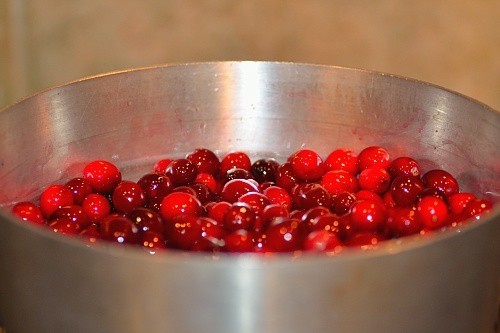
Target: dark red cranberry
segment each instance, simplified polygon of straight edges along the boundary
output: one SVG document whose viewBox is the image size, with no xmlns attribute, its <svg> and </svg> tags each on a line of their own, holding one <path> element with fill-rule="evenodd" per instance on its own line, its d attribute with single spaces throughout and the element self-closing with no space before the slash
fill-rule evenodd
<svg viewBox="0 0 500 333">
<path fill-rule="evenodd" d="M 297 219 L 301 221 L 304 215 L 308 210 L 306 209 L 298 209 L 290 212 L 289 217 L 295 219 Z"/>
<path fill-rule="evenodd" d="M 79 234 L 83 239 L 89 243 L 96 243 L 101 237 L 99 226 L 95 224 L 91 224 L 86 228 L 82 230 Z"/>
<path fill-rule="evenodd" d="M 477 198 L 473 195 L 474 194 L 463 192 L 465 193 L 458 193 L 453 195 L 448 198 L 448 203 L 451 214 L 458 215 L 462 213 L 467 204 Z"/>
<path fill-rule="evenodd" d="M 81 206 L 75 205 L 66 206 L 59 209 L 52 215 L 56 218 L 66 217 L 70 219 L 74 224 L 77 224 L 79 231 L 85 228 L 91 224 L 90 219 Z"/>
<path fill-rule="evenodd" d="M 312 208 L 316 206 L 325 206 L 329 207 L 331 203 L 331 197 L 328 191 L 324 187 L 319 184 L 315 183 L 303 183 L 295 186 L 292 190 L 292 199 L 294 204 L 296 208 L 301 209 L 308 209 Z"/>
<path fill-rule="evenodd" d="M 100 225 L 100 230 L 102 239 L 103 239 L 121 244 L 136 244 L 139 238 L 139 230 L 135 224 L 129 219 L 123 216 L 116 214 L 111 214 L 101 220 Z"/>
<path fill-rule="evenodd" d="M 227 211 L 231 206 L 230 202 L 221 201 L 212 206 L 208 211 L 208 217 L 216 221 L 218 225 L 219 224 L 222 224 L 224 216 Z"/>
<path fill-rule="evenodd" d="M 462 212 L 464 216 L 468 218 L 470 217 L 474 217 L 477 219 L 484 213 L 489 211 L 492 209 L 492 205 L 489 201 L 482 199 L 474 199 L 465 206 Z"/>
<path fill-rule="evenodd" d="M 252 208 L 247 203 L 236 202 L 230 207 L 224 215 L 223 220 L 223 224 L 226 230 L 230 232 L 240 229 L 251 230 L 254 226 L 256 215 Z"/>
<path fill-rule="evenodd" d="M 268 188 L 272 186 L 276 186 L 275 182 L 262 182 L 264 183 L 260 183 L 259 186 L 260 192 L 262 192 L 262 193 Z"/>
<path fill-rule="evenodd" d="M 163 234 L 164 233 L 149 230 L 142 233 L 141 232 L 139 243 L 145 248 L 151 251 L 166 249 L 165 238 Z"/>
<path fill-rule="evenodd" d="M 235 202 L 243 195 L 250 192 L 258 192 L 259 190 L 258 186 L 250 180 L 244 179 L 235 179 L 226 183 L 223 188 L 221 192 L 221 199 L 228 202 L 233 203 Z"/>
<path fill-rule="evenodd" d="M 429 196 L 421 199 L 417 206 L 417 212 L 418 214 L 417 218 L 420 218 L 422 222 L 424 227 L 431 229 L 438 229 L 446 225 L 449 221 L 449 217 L 448 208 L 445 201 L 439 198 L 431 196 Z"/>
<path fill-rule="evenodd" d="M 146 203 L 144 206 L 144 207 L 152 210 L 158 213 L 160 212 L 161 207 L 161 203 L 163 199 L 163 197 L 158 197 L 160 198 L 153 198 L 146 202 Z"/>
<path fill-rule="evenodd" d="M 370 200 L 380 202 L 378 203 L 384 204 L 384 202 L 382 198 L 376 193 L 372 191 L 366 190 L 360 190 L 354 195 L 356 196 L 358 200 Z"/>
<path fill-rule="evenodd" d="M 249 171 L 239 168 L 234 168 L 227 171 L 223 180 L 224 184 L 232 180 L 237 179 L 254 179 L 254 177 Z"/>
<path fill-rule="evenodd" d="M 412 177 L 419 177 L 421 173 L 421 169 L 419 163 L 413 159 L 409 157 L 398 157 L 390 164 L 387 170 L 393 179 L 397 177 L 403 177 L 401 176 Z"/>
<path fill-rule="evenodd" d="M 190 160 L 186 159 L 178 159 L 172 161 L 168 166 L 165 173 L 170 179 L 174 186 L 179 186 L 191 184 L 196 178 L 198 172 L 195 164 L 193 164 Z"/>
<path fill-rule="evenodd" d="M 153 167 L 153 173 L 164 175 L 166 174 L 166 170 L 168 166 L 172 161 L 172 159 L 163 159 L 156 162 Z"/>
<path fill-rule="evenodd" d="M 164 197 L 161 204 L 160 213 L 162 218 L 166 221 L 172 220 L 175 216 L 180 215 L 189 215 L 196 216 L 201 213 L 202 206 L 198 199 L 194 196 L 190 194 L 181 192 L 173 192 Z"/>
<path fill-rule="evenodd" d="M 172 193 L 176 192 L 180 192 L 192 195 L 192 196 L 197 197 L 197 194 L 195 190 L 189 186 L 177 186 L 179 187 L 175 187 L 172 191 Z"/>
<path fill-rule="evenodd" d="M 353 194 L 348 192 L 344 192 L 332 197 L 331 204 L 331 206 L 332 212 L 338 215 L 343 215 L 349 212 L 353 204 L 358 200 L 356 196 L 356 195 Z"/>
<path fill-rule="evenodd" d="M 74 203 L 81 206 L 85 197 L 93 192 L 93 189 L 91 183 L 87 180 L 83 178 L 73 178 L 65 184 L 72 192 L 73 194 Z"/>
<path fill-rule="evenodd" d="M 235 168 L 243 169 L 249 171 L 251 166 L 251 162 L 250 159 L 247 154 L 246 154 L 242 152 L 233 152 L 228 154 L 222 159 L 221 164 L 221 171 L 219 171 L 223 174 L 226 174 L 228 170 Z"/>
<path fill-rule="evenodd" d="M 388 216 L 386 224 L 388 230 L 391 235 L 397 237 L 401 237 L 415 234 L 419 233 L 423 226 L 421 219 L 416 218 L 417 211 L 412 207 L 402 207 L 390 210 Z"/>
<path fill-rule="evenodd" d="M 339 170 L 343 170 L 350 173 L 350 174 L 355 175 L 358 173 L 358 161 L 357 156 L 352 150 L 343 148 L 342 149 L 338 149 L 331 152 L 325 160 L 325 166 L 328 171 Z"/>
<path fill-rule="evenodd" d="M 372 146 L 366 148 L 362 150 L 358 156 L 358 166 L 360 171 L 363 171 L 364 169 L 376 167 L 378 168 L 387 169 L 390 164 L 390 156 L 388 152 L 383 148 L 376 146 Z"/>
<path fill-rule="evenodd" d="M 201 239 L 196 243 L 194 248 L 190 248 L 193 250 L 200 251 L 212 251 L 210 252 L 220 251 L 224 245 L 224 239 L 227 235 L 227 231 L 221 226 L 217 224 L 217 222 L 210 218 L 206 217 L 199 217 L 197 221 L 201 228 Z"/>
<path fill-rule="evenodd" d="M 318 230 L 312 232 L 308 234 L 305 240 L 303 248 L 305 251 L 322 252 L 326 252 L 330 254 L 337 254 L 343 251 L 343 245 L 339 238 L 334 233 L 323 230 Z"/>
<path fill-rule="evenodd" d="M 75 223 L 69 218 L 64 216 L 60 217 L 58 217 L 53 219 L 49 222 L 49 226 L 54 232 L 66 235 L 76 235 L 78 234 L 80 230 L 79 226 Z"/>
<path fill-rule="evenodd" d="M 264 232 L 260 231 L 262 232 L 249 232 L 252 238 L 252 241 L 254 245 L 253 252 L 260 253 L 264 253 L 269 252 L 268 248 L 266 246 L 267 240 L 267 236 Z"/>
<path fill-rule="evenodd" d="M 423 175 L 422 180 L 425 186 L 425 187 L 437 189 L 444 193 L 445 196 L 448 197 L 459 192 L 459 186 L 457 181 L 452 175 L 447 172 L 443 170 L 431 170 Z"/>
<path fill-rule="evenodd" d="M 217 175 L 220 170 L 221 164 L 218 157 L 210 150 L 204 148 L 200 148 L 195 150 L 191 153 L 185 157 L 192 162 L 196 166 L 199 173 L 207 173 L 213 175 Z"/>
<path fill-rule="evenodd" d="M 427 197 L 429 197 L 430 196 L 439 198 L 446 202 L 447 202 L 447 198 L 444 193 L 440 190 L 435 188 L 424 188 L 424 189 L 417 199 L 419 202 L 422 198 Z"/>
<path fill-rule="evenodd" d="M 355 229 L 361 232 L 374 232 L 383 230 L 385 225 L 386 217 L 386 210 L 384 206 L 377 201 L 367 200 L 362 200 L 357 202 L 352 206 L 351 211 L 351 223 Z"/>
<path fill-rule="evenodd" d="M 165 196 L 170 193 L 173 189 L 173 185 L 168 176 L 157 174 L 147 174 L 140 178 L 140 179 L 137 183 L 141 188 L 144 194 L 146 201 L 148 201 L 154 198 L 161 198 Z"/>
<path fill-rule="evenodd" d="M 411 176 L 397 176 L 393 181 L 391 185 L 390 192 L 395 203 L 399 206 L 410 206 L 416 203 L 417 199 L 422 193 L 424 189 L 424 185 L 421 180 L 417 177 Z"/>
<path fill-rule="evenodd" d="M 201 225 L 196 221 L 198 220 L 197 216 L 181 214 L 182 215 L 176 215 L 165 224 L 165 233 L 167 237 L 167 241 L 169 246 L 170 247 L 187 250 L 191 248 L 194 244 L 202 238 L 202 234 Z"/>
<path fill-rule="evenodd" d="M 141 207 L 133 210 L 128 214 L 128 218 L 133 222 L 134 222 L 138 229 L 142 232 L 150 231 L 154 231 L 160 233 L 162 233 L 164 229 L 164 225 L 162 220 L 158 213 L 146 208 Z"/>
<path fill-rule="evenodd" d="M 380 234 L 367 232 L 362 233 L 358 233 L 349 239 L 344 242 L 347 246 L 351 247 L 355 247 L 359 248 L 363 250 L 373 250 L 378 248 L 380 242 L 386 240 L 386 237 Z"/>
<path fill-rule="evenodd" d="M 291 210 L 292 206 L 292 199 L 288 192 L 284 189 L 280 187 L 274 186 L 273 186 L 266 188 L 264 191 L 264 195 L 269 198 L 270 202 L 274 204 L 278 204 L 284 207 L 288 210 Z"/>
<path fill-rule="evenodd" d="M 227 252 L 235 252 L 239 253 L 248 252 L 252 252 L 255 245 L 252 238 L 252 234 L 246 230 L 242 229 L 239 229 L 227 235 L 224 239 L 225 244 L 224 249 Z"/>
<path fill-rule="evenodd" d="M 265 245 L 268 250 L 275 252 L 288 252 L 295 251 L 301 249 L 303 243 L 304 237 L 304 233 L 300 225 L 301 221 L 294 219 L 289 219 L 281 222 L 281 223 L 272 225 L 267 229 L 266 234 L 267 239 Z"/>
<path fill-rule="evenodd" d="M 391 179 L 389 173 L 384 169 L 376 167 L 372 167 L 363 169 L 359 176 L 359 184 L 361 188 L 367 190 L 372 191 L 379 194 L 384 193 L 389 187 L 391 183 Z"/>
<path fill-rule="evenodd" d="M 67 187 L 63 185 L 51 185 L 45 189 L 42 193 L 40 197 L 40 208 L 43 215 L 47 219 L 51 218 L 55 211 L 62 207 L 67 206 L 73 205 L 74 201 L 72 191 Z"/>
<path fill-rule="evenodd" d="M 311 230 L 315 223 L 315 219 L 318 217 L 326 215 L 331 215 L 331 213 L 329 209 L 323 206 L 316 206 L 306 211 L 302 216 L 301 220 L 303 223 L 306 230 Z"/>
<path fill-rule="evenodd" d="M 92 222 L 98 221 L 110 214 L 111 210 L 110 204 L 107 198 L 102 195 L 98 194 L 89 194 L 84 200 L 82 204 L 82 208 L 83 210 Z"/>
<path fill-rule="evenodd" d="M 217 182 L 214 177 L 214 176 L 208 173 L 198 173 L 195 179 L 195 183 L 199 183 L 204 185 L 208 187 L 212 193 L 217 193 Z"/>
<path fill-rule="evenodd" d="M 343 192 L 355 192 L 359 189 L 359 185 L 358 180 L 355 176 L 346 171 L 342 170 L 333 170 L 325 173 L 322 178 L 320 184 L 333 196 L 334 196 Z"/>
<path fill-rule="evenodd" d="M 46 224 L 46 220 L 45 220 L 39 207 L 33 203 L 29 202 L 20 202 L 13 206 L 12 211 L 13 214 L 18 217 L 24 221 L 27 221 L 38 225 L 42 225 Z"/>
<path fill-rule="evenodd" d="M 268 182 L 274 182 L 277 168 L 279 167 L 279 163 L 272 159 L 260 159 L 253 163 L 249 171 L 253 174 L 255 180 L 259 183 Z"/>
<path fill-rule="evenodd" d="M 295 175 L 300 179 L 307 181 L 317 181 L 322 177 L 326 170 L 324 163 L 320 156 L 316 152 L 307 149 L 303 149 L 296 152 L 290 160 L 290 164 Z"/>
<path fill-rule="evenodd" d="M 276 186 L 277 186 L 286 190 L 289 191 L 296 185 L 299 183 L 298 177 L 297 176 L 294 172 L 290 163 L 289 164 L 288 162 L 281 165 L 277 168 L 275 176 L 276 182 Z"/>
<path fill-rule="evenodd" d="M 263 223 L 262 227 L 263 231 L 275 218 L 287 218 L 289 217 L 289 213 L 288 209 L 283 206 L 279 204 L 270 204 L 265 207 L 262 212 L 262 217 Z"/>
<path fill-rule="evenodd" d="M 107 161 L 98 160 L 90 163 L 85 166 L 83 170 L 83 175 L 86 180 L 90 182 L 95 192 L 102 194 L 106 194 L 111 193 L 118 184 L 122 179 L 121 173 L 117 167 L 113 164 Z"/>
<path fill-rule="evenodd" d="M 206 185 L 199 183 L 195 183 L 188 186 L 191 188 L 195 191 L 196 195 L 196 196 L 201 203 L 203 205 L 208 204 L 207 203 L 212 201 L 216 198 L 215 197 L 213 193 Z"/>
<path fill-rule="evenodd" d="M 322 230 L 326 231 L 331 232 L 337 235 L 340 235 L 340 228 L 341 218 L 332 214 L 327 214 L 318 216 L 310 222 L 309 230 L 312 231 Z"/>
<path fill-rule="evenodd" d="M 344 241 L 351 238 L 355 235 L 357 231 L 353 225 L 352 223 L 351 214 L 345 214 L 347 215 L 340 216 L 337 223 L 333 222 L 333 231 L 338 230 L 338 234 L 341 240 Z"/>
<path fill-rule="evenodd" d="M 271 204 L 271 202 L 268 197 L 261 193 L 254 192 L 250 192 L 241 196 L 238 200 L 238 202 L 248 203 L 247 204 L 252 208 L 256 215 L 261 215 L 263 210 L 266 206 Z"/>
<path fill-rule="evenodd" d="M 127 214 L 137 208 L 141 207 L 145 201 L 145 197 L 142 189 L 137 183 L 129 181 L 121 181 L 116 187 L 113 192 L 112 197 L 114 207 L 117 211 L 122 213 Z"/>
</svg>

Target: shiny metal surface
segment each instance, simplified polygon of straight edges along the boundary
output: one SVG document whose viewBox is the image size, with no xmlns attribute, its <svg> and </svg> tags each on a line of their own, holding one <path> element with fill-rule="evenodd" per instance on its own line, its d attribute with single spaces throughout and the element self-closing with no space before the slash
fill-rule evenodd
<svg viewBox="0 0 500 333">
<path fill-rule="evenodd" d="M 90 78 L 47 90 L 0 111 L 0 204 L 5 205 L 39 194 L 41 186 L 78 175 L 86 162 L 99 158 L 111 160 L 125 169 L 124 178 L 133 179 L 150 168 L 152 162 L 163 155 L 179 156 L 197 147 L 225 150 L 238 149 L 281 159 L 300 147 L 311 147 L 324 155 L 335 147 L 347 146 L 356 150 L 375 144 L 387 147 L 393 155 L 407 154 L 423 162 L 423 168 L 442 167 L 454 174 L 465 189 L 497 199 L 500 186 L 498 171 L 499 113 L 469 98 L 425 83 L 369 71 L 332 67 L 282 63 L 248 62 L 227 62 L 180 65 L 141 69 Z M 153 256 L 136 249 L 101 246 L 89 248 L 82 243 L 18 223 L 0 209 L 0 323 L 10 332 L 385 332 L 493 332 L 498 313 L 499 285 L 499 209 L 480 222 L 457 231 L 419 240 L 392 241 L 378 251 L 367 253 L 350 253 L 334 258 L 315 256 L 265 258 L 249 255 L 222 255 L 215 257 L 171 252 Z"/>
</svg>

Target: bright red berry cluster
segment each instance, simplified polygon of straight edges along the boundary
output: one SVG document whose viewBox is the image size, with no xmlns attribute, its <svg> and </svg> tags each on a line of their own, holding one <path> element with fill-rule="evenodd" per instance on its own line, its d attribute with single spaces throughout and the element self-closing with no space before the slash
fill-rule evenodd
<svg viewBox="0 0 500 333">
<path fill-rule="evenodd" d="M 151 171 L 136 182 L 122 180 L 121 171 L 114 165 L 106 161 L 94 161 L 85 166 L 82 177 L 72 179 L 64 185 L 51 185 L 42 192 L 39 203 L 23 202 L 14 205 L 12 212 L 23 220 L 48 227 L 56 232 L 72 235 L 79 235 L 91 243 L 102 240 L 142 246 L 151 251 L 168 248 L 196 251 L 217 252 L 270 252 L 317 251 L 338 254 L 346 247 L 376 248 L 380 241 L 452 227 L 474 220 L 493 206 L 490 202 L 477 198 L 473 194 L 460 192 L 457 180 L 445 170 L 431 170 L 423 174 L 417 161 L 409 157 L 391 158 L 387 151 L 380 147 L 368 147 L 358 154 L 348 149 L 336 149 L 323 160 L 315 151 L 307 149 L 296 151 L 281 165 L 273 159 L 261 159 L 254 162 L 243 152 L 231 152 L 220 159 L 209 149 L 196 149 L 184 158 L 159 160 Z"/>
</svg>

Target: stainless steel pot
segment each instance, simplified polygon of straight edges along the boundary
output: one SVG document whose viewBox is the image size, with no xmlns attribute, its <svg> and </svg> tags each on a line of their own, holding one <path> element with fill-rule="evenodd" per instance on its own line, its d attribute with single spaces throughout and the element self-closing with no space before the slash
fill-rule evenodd
<svg viewBox="0 0 500 333">
<path fill-rule="evenodd" d="M 197 147 L 225 150 L 240 149 L 264 156 L 281 158 L 301 147 L 312 147 L 323 155 L 337 147 L 346 146 L 357 150 L 373 144 L 385 146 L 394 155 L 410 155 L 421 161 L 425 169 L 441 167 L 457 176 L 464 189 L 495 198 L 499 188 L 499 113 L 480 103 L 453 92 L 421 82 L 385 74 L 356 69 L 284 63 L 246 62 L 224 62 L 167 66 L 119 72 L 77 81 L 39 93 L 0 111 L 0 203 L 4 205 L 35 196 L 44 185 L 81 174 L 83 164 L 97 158 L 111 160 L 125 169 L 125 178 L 132 179 L 149 170 L 153 161 L 164 155 L 179 156 Z M 380 332 L 493 332 L 498 314 L 499 284 L 499 209 L 476 224 L 432 237 L 392 241 L 376 251 L 364 253 L 353 252 L 337 257 L 306 255 L 293 259 L 288 255 L 266 258 L 250 255 L 220 255 L 216 257 L 172 252 L 150 255 L 138 249 L 115 246 L 87 247 L 84 243 L 14 221 L 5 210 L 0 212 L 0 323 L 10 332 Z"/>
</svg>

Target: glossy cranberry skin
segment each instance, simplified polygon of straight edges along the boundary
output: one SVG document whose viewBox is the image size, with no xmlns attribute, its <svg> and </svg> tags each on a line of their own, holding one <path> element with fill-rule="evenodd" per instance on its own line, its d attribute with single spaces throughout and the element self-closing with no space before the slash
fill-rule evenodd
<svg viewBox="0 0 500 333">
<path fill-rule="evenodd" d="M 164 229 L 164 224 L 159 214 L 151 210 L 146 208 L 141 207 L 136 209 L 135 209 L 128 214 L 128 218 L 133 222 L 134 222 L 138 229 L 142 232 L 150 231 L 154 231 L 158 233 L 162 233 Z"/>
<path fill-rule="evenodd" d="M 448 208 L 445 201 L 439 198 L 433 196 L 429 196 L 421 199 L 421 201 L 417 204 L 417 208 L 418 218 L 420 218 L 425 228 L 433 229 L 437 229 L 442 227 L 446 225 L 449 221 L 449 217 Z"/>
<path fill-rule="evenodd" d="M 223 174 L 226 174 L 228 170 L 235 168 L 243 169 L 249 172 L 251 165 L 251 161 L 247 154 L 240 152 L 231 152 L 224 157 L 221 162 L 221 168 L 220 172 Z"/>
<path fill-rule="evenodd" d="M 142 233 L 141 232 L 139 243 L 145 248 L 151 251 L 166 249 L 165 238 L 163 234 L 164 233 L 153 231 L 146 231 Z"/>
<path fill-rule="evenodd" d="M 84 200 L 82 204 L 82 208 L 83 210 L 92 222 L 98 221 L 110 214 L 111 210 L 111 206 L 107 198 L 102 195 L 98 194 L 89 194 Z"/>
<path fill-rule="evenodd" d="M 422 180 L 425 186 L 425 187 L 437 189 L 444 193 L 445 197 L 449 197 L 459 192 L 459 186 L 457 181 L 452 175 L 447 172 L 443 170 L 431 170 L 423 175 Z"/>
<path fill-rule="evenodd" d="M 464 192 L 462 193 L 458 193 L 453 195 L 448 198 L 448 203 L 450 211 L 452 214 L 457 215 L 461 214 L 466 206 L 472 201 L 477 198 L 473 195 L 474 194 Z"/>
<path fill-rule="evenodd" d="M 177 215 L 165 224 L 165 233 L 167 237 L 167 241 L 169 246 L 170 247 L 187 250 L 191 248 L 196 242 L 202 239 L 202 234 L 201 225 L 197 222 L 198 218 L 193 215 L 187 215 L 183 214 L 181 215 Z"/>
<path fill-rule="evenodd" d="M 261 193 L 254 192 L 250 192 L 241 196 L 238 200 L 238 202 L 242 202 L 247 204 L 250 206 L 257 216 L 262 214 L 264 207 L 271 204 L 271 202 L 268 197 Z"/>
<path fill-rule="evenodd" d="M 79 234 L 86 242 L 91 243 L 96 243 L 100 238 L 101 240 L 101 235 L 99 230 L 99 226 L 95 224 L 91 224 L 86 228 L 82 230 Z"/>
<path fill-rule="evenodd" d="M 276 182 L 276 186 L 280 187 L 288 191 L 290 191 L 293 187 L 299 183 L 298 177 L 294 172 L 290 163 L 288 162 L 281 165 L 277 168 L 275 176 Z"/>
<path fill-rule="evenodd" d="M 199 215 L 202 210 L 202 206 L 198 199 L 194 196 L 190 194 L 181 192 L 173 192 L 164 197 L 162 201 L 160 209 L 160 213 L 161 217 L 166 221 L 164 222 L 171 221 L 176 215 L 186 215 L 195 216 Z"/>
<path fill-rule="evenodd" d="M 391 179 L 389 173 L 384 169 L 375 167 L 366 168 L 362 170 L 359 176 L 359 184 L 361 188 L 367 190 L 380 194 L 384 193 L 389 187 L 391 183 Z"/>
<path fill-rule="evenodd" d="M 91 183 L 94 192 L 101 194 L 110 194 L 122 179 L 121 171 L 113 164 L 107 161 L 99 160 L 90 163 L 85 166 L 83 170 L 83 174 L 84 178 Z"/>
<path fill-rule="evenodd" d="M 320 156 L 316 152 L 307 149 L 303 149 L 296 152 L 290 160 L 290 164 L 292 168 L 293 173 L 300 179 L 307 181 L 317 181 L 322 177 L 326 170 L 324 163 Z"/>
<path fill-rule="evenodd" d="M 352 174 L 346 171 L 342 170 L 333 170 L 325 173 L 321 179 L 320 184 L 333 196 L 337 195 L 344 192 L 354 192 L 358 191 L 359 187 L 358 179 Z"/>
<path fill-rule="evenodd" d="M 376 146 L 372 146 L 364 149 L 359 153 L 358 158 L 358 166 L 360 171 L 363 171 L 364 169 L 376 167 L 378 168 L 387 169 L 390 164 L 390 156 L 388 152 L 384 148 Z"/>
<path fill-rule="evenodd" d="M 326 215 L 321 215 L 312 220 L 312 223 L 310 223 L 309 230 L 312 231 L 322 230 L 330 232 L 340 236 L 340 230 L 341 218 L 332 214 L 324 214 Z"/>
<path fill-rule="evenodd" d="M 87 180 L 83 178 L 73 178 L 65 184 L 72 192 L 73 194 L 74 203 L 81 206 L 85 197 L 93 192 L 93 189 L 91 183 Z"/>
<path fill-rule="evenodd" d="M 417 177 L 411 176 L 397 176 L 393 181 L 391 185 L 390 192 L 395 203 L 399 206 L 410 206 L 416 203 L 417 199 L 422 193 L 424 189 L 424 185 L 422 181 Z"/>
<path fill-rule="evenodd" d="M 273 159 L 260 159 L 256 161 L 251 165 L 250 171 L 254 177 L 254 178 L 258 183 L 269 182 L 275 182 L 276 171 L 280 164 Z"/>
<path fill-rule="evenodd" d="M 55 211 L 62 207 L 67 206 L 73 205 L 74 201 L 72 191 L 67 187 L 63 185 L 51 185 L 45 189 L 42 193 L 40 197 L 40 208 L 43 215 L 47 219 L 51 218 Z"/>
<path fill-rule="evenodd" d="M 203 205 L 207 204 L 207 203 L 212 201 L 216 198 L 215 197 L 213 193 L 206 185 L 198 183 L 194 183 L 189 186 L 191 188 L 195 191 L 195 194 L 197 198 L 201 203 Z"/>
<path fill-rule="evenodd" d="M 301 222 L 296 219 L 289 219 L 285 220 L 278 224 L 272 225 L 267 229 L 266 234 L 266 240 L 265 244 L 266 248 L 270 251 L 277 252 L 290 252 L 295 251 L 301 249 L 303 242 L 304 238 L 304 234 L 300 226 Z"/>
<path fill-rule="evenodd" d="M 386 217 L 386 210 L 384 206 L 377 201 L 367 200 L 362 200 L 357 202 L 352 206 L 351 211 L 351 222 L 354 228 L 360 232 L 375 232 L 383 230 L 385 225 Z"/>
<path fill-rule="evenodd" d="M 262 225 L 260 229 L 265 230 L 270 223 L 272 223 L 273 220 L 277 218 L 288 218 L 289 216 L 289 210 L 283 206 L 279 204 L 270 204 L 265 207 L 262 212 Z"/>
<path fill-rule="evenodd" d="M 258 192 L 259 190 L 258 186 L 250 180 L 244 179 L 235 179 L 226 183 L 223 188 L 221 192 L 221 199 L 230 203 L 234 203 L 243 195 L 250 192 Z"/>
<path fill-rule="evenodd" d="M 213 175 L 212 175 L 208 173 L 198 173 L 195 179 L 195 183 L 199 183 L 204 185 L 208 187 L 212 193 L 216 193 L 217 191 L 217 183 Z"/>
<path fill-rule="evenodd" d="M 358 200 L 369 200 L 376 201 L 382 204 L 384 204 L 384 202 L 382 198 L 376 193 L 372 191 L 368 190 L 360 190 L 354 195 L 356 196 Z"/>
<path fill-rule="evenodd" d="M 327 252 L 331 254 L 337 254 L 343 251 L 343 245 L 339 238 L 333 233 L 325 230 L 318 230 L 312 232 L 308 234 L 305 240 L 303 248 L 305 251 L 320 252 Z"/>
<path fill-rule="evenodd" d="M 210 150 L 203 148 L 199 148 L 190 153 L 185 157 L 192 162 L 196 167 L 199 173 L 207 173 L 213 175 L 217 175 L 220 170 L 221 164 L 218 157 Z"/>
<path fill-rule="evenodd" d="M 416 217 L 417 211 L 412 207 L 401 207 L 390 210 L 389 212 L 386 224 L 388 231 L 392 236 L 396 237 L 400 237 L 407 236 L 419 233 L 423 226 L 421 219 Z"/>
<path fill-rule="evenodd" d="M 299 209 L 308 209 L 312 208 L 316 206 L 325 206 L 329 207 L 331 203 L 331 197 L 328 191 L 324 187 L 319 184 L 315 183 L 305 183 L 296 185 L 292 190 L 292 199 L 295 207 Z"/>
<path fill-rule="evenodd" d="M 381 234 L 366 232 L 358 233 L 344 242 L 344 244 L 350 247 L 356 247 L 366 251 L 367 250 L 373 250 L 378 248 L 380 242 L 381 242 L 387 239 Z"/>
<path fill-rule="evenodd" d="M 59 209 L 55 212 L 53 216 L 57 218 L 67 217 L 70 221 L 77 225 L 79 230 L 83 229 L 89 226 L 91 223 L 90 219 L 81 206 L 75 205 L 66 206 Z"/>
<path fill-rule="evenodd" d="M 264 190 L 264 195 L 269 198 L 270 202 L 274 204 L 278 204 L 284 207 L 288 210 L 291 210 L 292 206 L 292 199 L 289 193 L 284 189 L 280 187 L 274 186 L 270 186 Z"/>
<path fill-rule="evenodd" d="M 145 197 L 142 189 L 137 183 L 129 181 L 121 181 L 116 187 L 113 192 L 112 197 L 114 207 L 118 212 L 122 213 L 127 214 L 137 208 L 142 206 L 145 202 Z"/>
<path fill-rule="evenodd" d="M 392 195 L 391 191 L 387 191 L 382 195 L 382 199 L 386 208 L 393 208 L 398 206 L 395 202 Z"/>
<path fill-rule="evenodd" d="M 343 215 L 349 212 L 353 204 L 358 200 L 356 196 L 356 195 L 353 194 L 348 192 L 344 192 L 332 197 L 331 202 L 331 208 L 332 212 L 338 215 Z"/>
<path fill-rule="evenodd" d="M 254 226 L 256 215 L 252 208 L 247 203 L 236 202 L 230 207 L 224 215 L 223 220 L 223 224 L 224 228 L 230 232 L 235 231 L 239 229 L 251 230 Z"/>
<path fill-rule="evenodd" d="M 164 175 L 166 174 L 166 170 L 168 166 L 172 161 L 172 159 L 163 159 L 156 162 L 153 167 L 153 173 Z"/>
<path fill-rule="evenodd" d="M 148 201 L 154 198 L 161 198 L 165 196 L 170 193 L 173 189 L 173 185 L 168 176 L 158 174 L 147 174 L 142 176 L 137 183 L 141 188 L 144 194 L 146 201 Z"/>
<path fill-rule="evenodd" d="M 471 217 L 475 217 L 477 220 L 480 216 L 480 215 L 491 210 L 492 209 L 492 205 L 489 201 L 482 199 L 474 199 L 465 206 L 462 212 L 464 216 L 468 218 Z"/>
<path fill-rule="evenodd" d="M 255 245 L 251 233 L 243 229 L 239 229 L 227 235 L 224 239 L 224 250 L 227 252 L 239 253 L 248 252 L 252 252 Z"/>
<path fill-rule="evenodd" d="M 421 168 L 418 162 L 413 159 L 409 157 L 399 157 L 392 161 L 387 170 L 393 179 L 397 177 L 419 177 L 421 174 Z"/>
<path fill-rule="evenodd" d="M 237 179 L 254 179 L 254 177 L 249 171 L 242 169 L 238 168 L 235 168 L 228 170 L 225 175 L 223 180 L 224 184 L 232 180 Z"/>
<path fill-rule="evenodd" d="M 201 228 L 201 238 L 195 245 L 194 249 L 198 251 L 211 251 L 220 250 L 224 245 L 224 241 L 223 241 L 227 234 L 227 231 L 221 226 L 217 224 L 217 222 L 210 218 L 206 217 L 198 217 L 197 222 Z"/>
<path fill-rule="evenodd" d="M 13 214 L 22 220 L 33 223 L 33 224 L 42 225 L 46 224 L 46 221 L 43 216 L 42 212 L 38 206 L 31 202 L 20 202 L 13 206 L 12 211 Z"/>
<path fill-rule="evenodd" d="M 442 191 L 438 189 L 434 188 L 424 188 L 424 189 L 417 199 L 419 202 L 422 198 L 427 197 L 429 197 L 430 196 L 439 198 L 446 202 L 447 202 L 448 199 Z"/>
<path fill-rule="evenodd" d="M 101 235 L 102 239 L 103 239 L 121 244 L 136 244 L 139 238 L 139 230 L 135 224 L 129 219 L 123 216 L 115 214 L 111 214 L 106 217 L 101 221 L 100 226 Z"/>
<path fill-rule="evenodd" d="M 49 226 L 54 232 L 59 233 L 66 235 L 76 235 L 79 233 L 80 229 L 78 225 L 72 221 L 67 217 L 61 216 L 63 217 L 58 217 L 53 219 L 49 222 Z"/>
<path fill-rule="evenodd" d="M 355 176 L 358 172 L 358 159 L 356 154 L 352 150 L 343 148 L 332 151 L 325 160 L 325 164 L 327 171 L 339 170 L 343 170 Z"/>
<path fill-rule="evenodd" d="M 310 231 L 317 221 L 315 221 L 316 218 L 322 216 L 327 215 L 331 215 L 331 213 L 329 209 L 323 206 L 318 206 L 312 208 L 308 210 L 302 215 L 301 220 L 303 222 L 305 230 Z"/>
<path fill-rule="evenodd" d="M 231 206 L 231 204 L 230 203 L 225 201 L 221 201 L 212 206 L 208 211 L 208 217 L 216 221 L 218 225 L 219 224 L 222 224 L 224 216 L 227 211 Z"/>
<path fill-rule="evenodd" d="M 178 186 L 187 185 L 193 183 L 196 178 L 198 172 L 195 165 L 190 160 L 186 159 L 178 159 L 172 161 L 168 166 L 165 173 L 170 179 L 174 186 Z"/>
</svg>

